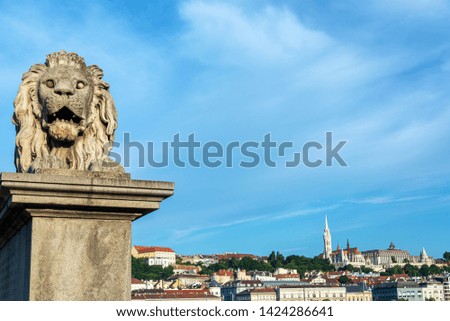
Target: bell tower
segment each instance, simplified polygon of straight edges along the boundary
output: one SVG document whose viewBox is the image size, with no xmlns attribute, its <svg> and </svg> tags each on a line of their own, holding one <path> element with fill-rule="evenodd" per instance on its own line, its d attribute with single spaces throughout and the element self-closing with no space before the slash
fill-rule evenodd
<svg viewBox="0 0 450 321">
<path fill-rule="evenodd" d="M 324 251 L 323 256 L 325 259 L 329 259 L 331 263 L 331 255 L 332 251 L 331 238 L 331 234 L 328 225 L 327 215 L 325 216 L 325 220 L 324 237 L 323 235 L 324 243 Z"/>
</svg>

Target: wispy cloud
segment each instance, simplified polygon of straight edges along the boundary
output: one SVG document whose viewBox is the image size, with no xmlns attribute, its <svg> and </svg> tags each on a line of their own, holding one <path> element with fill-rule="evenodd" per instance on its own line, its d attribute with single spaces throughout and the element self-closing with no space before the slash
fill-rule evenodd
<svg viewBox="0 0 450 321">
<path fill-rule="evenodd" d="M 193 56 L 199 59 L 203 59 L 204 55 L 214 55 L 215 59 L 208 62 L 239 64 L 250 64 L 271 63 L 280 64 L 310 57 L 314 54 L 321 53 L 334 42 L 324 33 L 307 28 L 298 22 L 298 18 L 285 8 L 278 8 L 267 6 L 257 11 L 247 12 L 241 7 L 226 3 L 198 1 L 190 1 L 182 4 L 179 12 L 189 25 L 188 30 L 183 36 L 183 40 L 186 47 Z"/>
<path fill-rule="evenodd" d="M 353 199 L 346 201 L 342 202 L 344 203 L 359 204 L 364 204 L 379 205 L 392 203 L 405 202 L 411 202 L 416 201 L 433 198 L 433 196 L 428 195 L 425 195 L 421 196 L 399 197 L 385 196 L 375 197 L 359 199 Z"/>
</svg>

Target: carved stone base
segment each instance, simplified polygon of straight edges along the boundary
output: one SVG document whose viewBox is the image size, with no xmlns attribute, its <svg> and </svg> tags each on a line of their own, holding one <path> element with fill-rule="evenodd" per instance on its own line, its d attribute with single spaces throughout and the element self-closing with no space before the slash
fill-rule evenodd
<svg viewBox="0 0 450 321">
<path fill-rule="evenodd" d="M 173 194 L 174 184 L 166 182 L 132 180 L 123 176 L 111 175 L 104 173 L 93 173 L 79 172 L 80 176 L 60 172 L 56 175 L 45 174 L 1 173 L 0 187 L 0 300 L 129 300 L 131 288 L 130 284 L 131 272 L 130 259 L 131 237 L 131 222 L 136 219 L 159 208 L 160 202 Z"/>
</svg>

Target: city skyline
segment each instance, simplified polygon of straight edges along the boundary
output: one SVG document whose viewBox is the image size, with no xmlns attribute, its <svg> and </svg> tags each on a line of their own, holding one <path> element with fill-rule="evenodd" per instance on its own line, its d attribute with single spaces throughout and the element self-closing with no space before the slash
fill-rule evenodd
<svg viewBox="0 0 450 321">
<path fill-rule="evenodd" d="M 409 252 L 413 256 L 419 257 L 421 252 L 425 249 L 427 254 L 429 250 L 426 250 L 426 246 L 422 246 L 417 252 L 415 249 L 401 248 L 397 247 L 395 241 L 389 241 L 385 247 L 381 246 L 376 248 L 369 248 L 367 249 L 359 247 L 358 244 L 351 242 L 349 236 L 344 242 L 334 242 L 330 239 L 331 252 L 340 249 L 344 249 L 348 247 L 357 247 L 360 251 L 375 250 L 384 250 L 389 249 L 393 244 L 395 247 L 395 249 L 405 250 Z M 216 255 L 222 252 L 210 252 L 206 253 L 196 252 L 184 252 L 182 253 L 175 250 L 177 255 Z M 229 250 L 222 253 L 226 253 L 247 254 L 256 255 L 261 257 L 269 255 L 271 253 L 260 253 L 250 252 L 246 253 Z M 152 247 L 165 246 L 164 244 L 133 244 L 133 246 L 148 246 Z M 289 253 L 285 255 L 282 251 L 277 249 L 273 249 L 274 252 L 279 252 L 285 256 L 294 255 L 305 255 L 302 253 Z M 325 215 L 325 228 L 330 234 L 330 230 L 328 222 L 328 215 Z M 325 240 L 322 240 L 323 251 L 310 256 L 319 256 L 325 253 L 325 248 L 324 244 Z M 442 259 L 443 253 L 441 253 L 436 256 L 431 256 L 435 259 Z M 287 252 L 293 252 L 293 250 Z M 324 234 L 321 235 L 324 237 Z"/>
<path fill-rule="evenodd" d="M 272 250 L 311 257 L 323 252 L 323 216 L 327 214 L 333 237 L 333 249 L 347 240 L 361 249 L 387 248 L 390 242 L 416 256 L 424 246 L 429 255 L 438 258 L 449 249 L 450 163 L 450 125 L 450 34 L 450 4 L 440 1 L 379 1 L 369 4 L 352 1 L 325 4 L 314 1 L 191 1 L 138 2 L 84 1 L 65 5 L 63 10 L 50 1 L 0 4 L 1 75 L 0 82 L 0 171 L 14 172 L 14 127 L 11 123 L 12 104 L 23 74 L 32 64 L 45 62 L 45 54 L 61 50 L 78 52 L 89 64 L 98 63 L 103 69 L 118 110 L 119 120 L 116 141 L 123 144 L 126 136 L 143 144 L 168 142 L 177 134 L 185 141 L 192 132 L 200 142 L 215 141 L 224 146 L 232 142 L 262 141 L 269 132 L 276 142 L 292 142 L 297 153 L 306 142 L 316 141 L 325 146 L 326 132 L 333 133 L 333 142 L 346 141 L 340 152 L 347 165 L 289 168 L 279 164 L 274 168 L 261 164 L 253 168 L 239 168 L 239 160 L 249 160 L 244 155 L 229 168 L 179 167 L 172 164 L 163 168 L 139 167 L 136 147 L 130 150 L 130 166 L 126 168 L 134 179 L 175 181 L 175 195 L 163 203 L 160 210 L 133 223 L 133 244 L 168 246 L 183 254 L 236 252 L 268 255 Z M 324 157 L 324 149 L 310 154 L 311 159 Z"/>
</svg>

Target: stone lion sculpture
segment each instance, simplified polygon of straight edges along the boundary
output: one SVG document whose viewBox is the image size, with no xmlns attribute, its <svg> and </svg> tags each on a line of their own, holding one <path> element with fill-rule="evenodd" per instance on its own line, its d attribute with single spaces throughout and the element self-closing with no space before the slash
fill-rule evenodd
<svg viewBox="0 0 450 321">
<path fill-rule="evenodd" d="M 24 73 L 21 84 L 14 102 L 13 122 L 16 127 L 16 139 L 15 164 L 18 172 L 36 172 L 43 169 L 58 169 L 124 172 L 121 166 L 110 159 L 108 155 L 114 139 L 114 133 L 117 126 L 117 112 L 112 98 L 109 92 L 109 85 L 102 79 L 103 71 L 97 65 L 86 66 L 84 59 L 75 53 L 68 53 L 61 51 L 47 55 L 45 64 L 37 64 L 32 66 L 28 72 Z"/>
</svg>

